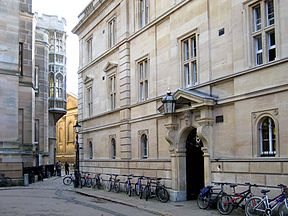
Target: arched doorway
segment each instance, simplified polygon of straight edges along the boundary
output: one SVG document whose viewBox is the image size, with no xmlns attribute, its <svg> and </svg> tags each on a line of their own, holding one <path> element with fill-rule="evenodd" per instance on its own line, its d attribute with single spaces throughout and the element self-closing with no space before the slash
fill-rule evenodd
<svg viewBox="0 0 288 216">
<path fill-rule="evenodd" d="M 187 200 L 196 199 L 198 194 L 199 194 L 200 189 L 204 186 L 204 162 L 203 153 L 201 149 L 202 145 L 203 146 L 201 141 L 200 140 L 196 140 L 197 129 L 195 127 L 190 133 L 187 138 L 186 143 L 186 180 L 187 196 Z"/>
</svg>

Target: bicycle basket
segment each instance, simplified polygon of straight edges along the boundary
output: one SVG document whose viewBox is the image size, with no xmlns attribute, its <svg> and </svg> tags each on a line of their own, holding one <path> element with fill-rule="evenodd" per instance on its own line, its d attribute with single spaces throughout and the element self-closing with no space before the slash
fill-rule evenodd
<svg viewBox="0 0 288 216">
<path fill-rule="evenodd" d="M 287 198 L 288 196 L 288 187 L 284 188 L 284 193 Z"/>
</svg>

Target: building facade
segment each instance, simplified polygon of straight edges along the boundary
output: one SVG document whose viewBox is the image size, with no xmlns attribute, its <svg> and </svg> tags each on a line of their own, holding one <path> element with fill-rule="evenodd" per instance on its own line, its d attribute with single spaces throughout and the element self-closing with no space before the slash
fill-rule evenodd
<svg viewBox="0 0 288 216">
<path fill-rule="evenodd" d="M 0 2 L 1 41 L 0 50 L 0 112 L 2 119 L 2 123 L 0 127 L 0 163 L 14 163 L 23 164 L 23 168 L 50 164 L 54 164 L 55 160 L 56 138 L 55 126 L 57 121 L 66 111 L 66 104 L 65 87 L 66 89 L 65 48 L 66 34 L 62 27 L 65 25 L 65 20 L 58 21 L 57 17 L 48 15 L 41 17 L 32 13 L 32 0 L 11 0 Z M 55 83 L 53 87 L 56 96 L 48 94 L 53 91 L 49 86 L 48 73 L 50 64 L 65 68 L 61 72 L 55 71 Z M 53 32 L 60 32 L 63 42 L 63 49 L 58 51 L 54 51 L 51 40 Z M 56 61 L 49 61 L 52 52 L 55 56 Z M 62 75 L 62 83 L 58 82 L 57 78 L 58 74 Z M 58 53 L 61 57 L 63 61 L 58 62 L 57 57 Z M 4 172 L 1 167 L 0 173 Z M 54 72 L 51 68 L 50 74 Z M 61 96 L 57 92 L 62 92 Z"/>
<path fill-rule="evenodd" d="M 0 16 L 1 30 L 0 61 L 0 112 L 2 120 L 0 128 L 0 162 L 23 162 L 28 166 L 33 165 L 34 161 L 32 156 L 34 132 L 33 126 L 35 113 L 33 100 L 35 93 L 33 79 L 33 70 L 34 68 L 32 59 L 33 53 L 33 25 L 32 0 L 22 1 L 14 1 L 1 1 L 0 6 L 1 11 Z"/>
<path fill-rule="evenodd" d="M 244 183 L 248 181 L 265 185 L 287 184 L 288 146 L 288 138 L 285 123 L 287 119 L 288 75 L 286 71 L 288 64 L 288 47 L 287 14 L 288 3 L 283 0 L 226 0 L 222 1 L 184 0 L 103 0 L 93 0 L 79 16 L 79 22 L 72 31 L 79 36 L 80 49 L 79 70 L 79 93 L 78 118 L 81 125 L 80 144 L 82 148 L 80 168 L 84 171 L 92 172 L 143 175 L 163 178 L 163 182 L 170 188 L 171 200 L 177 201 L 194 198 L 202 186 L 213 181 L 219 181 Z M 162 100 L 168 88 L 176 101 L 176 111 L 171 114 L 164 114 Z"/>
<path fill-rule="evenodd" d="M 56 123 L 66 112 L 66 42 L 67 36 L 65 28 L 66 28 L 66 20 L 57 16 L 43 14 L 40 16 L 35 12 L 36 28 L 36 40 L 35 44 L 36 48 L 35 53 L 35 74 L 38 70 L 39 78 L 39 91 L 37 93 L 36 101 L 37 117 L 35 122 L 39 129 L 39 146 L 36 152 L 39 157 L 40 164 L 54 164 L 56 160 Z"/>
<path fill-rule="evenodd" d="M 78 103 L 77 100 L 77 96 L 76 96 L 71 93 L 67 93 L 67 113 L 60 119 L 58 121 L 56 125 L 56 140 L 57 145 L 56 150 L 57 154 L 56 157 L 57 161 L 61 161 L 62 165 L 66 162 L 71 163 L 69 164 L 75 163 L 75 134 L 73 126 L 76 125 L 78 111 L 77 107 Z"/>
</svg>

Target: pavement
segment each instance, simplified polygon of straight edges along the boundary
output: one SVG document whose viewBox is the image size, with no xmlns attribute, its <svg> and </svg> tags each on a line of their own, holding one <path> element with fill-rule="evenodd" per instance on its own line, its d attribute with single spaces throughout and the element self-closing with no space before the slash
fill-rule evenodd
<svg viewBox="0 0 288 216">
<path fill-rule="evenodd" d="M 75 188 L 70 186 L 69 190 L 71 190 L 83 195 L 97 198 L 133 207 L 153 213 L 156 215 L 167 216 L 187 216 L 185 215 L 209 216 L 222 215 L 215 209 L 211 209 L 203 210 L 198 207 L 196 200 L 189 201 L 173 202 L 169 201 L 166 203 L 162 203 L 155 198 L 153 198 L 147 201 L 145 199 L 141 199 L 137 196 L 132 194 L 131 198 L 125 192 L 114 193 L 116 192 L 109 192 L 105 190 L 101 189 L 87 188 L 86 187 L 80 188 Z M 230 215 L 237 216 L 244 216 L 245 214 L 243 210 L 239 209 L 235 209 Z"/>
</svg>

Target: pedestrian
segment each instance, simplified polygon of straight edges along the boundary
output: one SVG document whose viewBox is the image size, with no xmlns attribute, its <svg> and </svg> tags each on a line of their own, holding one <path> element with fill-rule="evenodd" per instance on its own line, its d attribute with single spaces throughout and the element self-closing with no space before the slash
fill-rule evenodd
<svg viewBox="0 0 288 216">
<path fill-rule="evenodd" d="M 65 175 L 69 175 L 69 163 L 68 165 L 67 160 L 64 165 L 65 169 Z"/>
<path fill-rule="evenodd" d="M 57 161 L 55 165 L 56 170 L 56 174 L 57 176 L 61 176 L 61 162 L 59 161 Z"/>
</svg>

